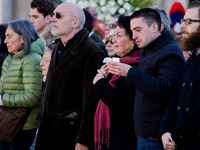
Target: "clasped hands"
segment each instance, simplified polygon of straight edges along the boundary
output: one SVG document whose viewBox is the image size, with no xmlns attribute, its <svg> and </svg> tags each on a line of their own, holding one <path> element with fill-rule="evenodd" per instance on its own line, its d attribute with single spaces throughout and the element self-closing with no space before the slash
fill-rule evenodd
<svg viewBox="0 0 200 150">
<path fill-rule="evenodd" d="M 94 84 L 99 80 L 103 78 L 107 78 L 107 75 L 110 73 L 122 76 L 126 76 L 128 72 L 128 71 L 131 67 L 130 65 L 123 63 L 112 61 L 110 61 L 104 65 L 98 70 L 97 69 L 97 73 L 93 80 L 93 84 Z"/>
</svg>

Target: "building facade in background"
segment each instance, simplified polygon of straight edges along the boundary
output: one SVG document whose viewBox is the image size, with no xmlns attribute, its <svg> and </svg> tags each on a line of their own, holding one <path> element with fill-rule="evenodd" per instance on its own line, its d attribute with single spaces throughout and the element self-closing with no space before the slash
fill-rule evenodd
<svg viewBox="0 0 200 150">
<path fill-rule="evenodd" d="M 10 21 L 18 19 L 29 19 L 29 14 L 30 4 L 31 0 L 0 0 L 0 24 L 4 23 L 8 23 Z M 171 6 L 175 1 L 178 1 L 182 3 L 185 9 L 186 9 L 187 6 L 190 0 L 157 0 L 157 4 L 156 5 L 165 9 L 167 13 L 168 13 Z"/>
<path fill-rule="evenodd" d="M 0 0 L 0 24 L 4 23 L 8 23 L 10 21 L 20 19 L 29 19 L 29 14 L 30 4 L 31 0 Z"/>
</svg>

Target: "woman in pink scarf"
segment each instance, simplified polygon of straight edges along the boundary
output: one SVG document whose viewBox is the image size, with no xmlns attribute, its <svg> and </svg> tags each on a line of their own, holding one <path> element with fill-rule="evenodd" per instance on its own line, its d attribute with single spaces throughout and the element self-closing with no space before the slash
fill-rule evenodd
<svg viewBox="0 0 200 150">
<path fill-rule="evenodd" d="M 137 139 L 134 132 L 133 113 L 134 98 L 135 94 L 135 88 L 131 87 L 126 83 L 125 78 L 117 75 L 110 74 L 105 63 L 98 72 L 93 81 L 95 93 L 100 100 L 95 114 L 94 125 L 94 134 L 95 146 L 96 150 L 127 150 L 131 148 L 132 150 L 136 149 L 136 143 Z M 119 59 L 106 59 L 109 61 L 115 61 L 115 60 L 132 65 L 138 65 L 139 57 L 141 50 L 136 46 L 134 41 L 132 38 L 132 33 L 130 29 L 130 17 L 121 15 L 118 20 L 118 25 L 115 30 L 115 33 L 111 42 L 115 45 L 115 52 Z"/>
</svg>

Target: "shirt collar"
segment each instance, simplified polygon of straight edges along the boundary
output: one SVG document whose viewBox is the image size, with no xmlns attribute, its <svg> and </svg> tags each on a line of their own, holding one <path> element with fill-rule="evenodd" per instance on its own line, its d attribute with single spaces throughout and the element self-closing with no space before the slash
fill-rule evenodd
<svg viewBox="0 0 200 150">
<path fill-rule="evenodd" d="M 200 48 L 196 50 L 195 53 L 197 56 L 200 52 Z"/>
</svg>

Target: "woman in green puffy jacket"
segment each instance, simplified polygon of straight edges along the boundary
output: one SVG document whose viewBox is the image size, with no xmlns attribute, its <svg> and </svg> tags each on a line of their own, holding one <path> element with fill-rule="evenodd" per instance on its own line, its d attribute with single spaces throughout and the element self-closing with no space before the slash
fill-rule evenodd
<svg viewBox="0 0 200 150">
<path fill-rule="evenodd" d="M 40 65 L 39 65 L 42 59 L 43 51 L 46 44 L 43 38 L 39 37 L 33 26 L 29 21 L 25 20 L 19 20 L 10 22 L 8 27 L 6 31 L 6 38 L 4 42 L 8 49 L 9 54 L 6 58 L 3 64 L 2 69 L 2 75 L 0 79 L 0 106 L 6 107 L 25 108 L 29 108 L 29 113 L 27 119 L 20 132 L 15 136 L 13 141 L 9 143 L 4 141 L 0 140 L 0 150 L 28 150 L 33 140 L 38 123 L 36 119 L 38 113 L 40 109 L 39 102 L 41 96 L 42 80 L 43 77 L 42 72 Z"/>
</svg>

